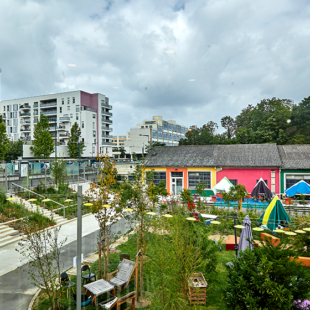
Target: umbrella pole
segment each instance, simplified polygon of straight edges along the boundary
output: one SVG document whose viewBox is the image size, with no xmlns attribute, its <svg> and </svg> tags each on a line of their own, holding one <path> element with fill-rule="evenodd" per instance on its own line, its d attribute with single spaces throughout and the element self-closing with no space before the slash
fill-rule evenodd
<svg viewBox="0 0 310 310">
<path fill-rule="evenodd" d="M 234 248 L 236 253 L 236 257 L 238 257 L 238 252 L 239 246 L 237 244 L 237 232 L 236 227 L 234 227 L 235 237 L 235 246 Z M 236 226 L 236 221 L 237 215 L 238 214 L 234 213 L 234 226 Z"/>
</svg>

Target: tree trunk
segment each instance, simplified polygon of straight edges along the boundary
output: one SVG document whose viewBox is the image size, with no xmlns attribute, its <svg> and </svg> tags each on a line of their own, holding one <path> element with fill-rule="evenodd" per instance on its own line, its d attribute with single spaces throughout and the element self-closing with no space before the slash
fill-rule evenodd
<svg viewBox="0 0 310 310">
<path fill-rule="evenodd" d="M 242 212 L 242 198 L 243 197 L 239 198 L 239 213 Z"/>
</svg>

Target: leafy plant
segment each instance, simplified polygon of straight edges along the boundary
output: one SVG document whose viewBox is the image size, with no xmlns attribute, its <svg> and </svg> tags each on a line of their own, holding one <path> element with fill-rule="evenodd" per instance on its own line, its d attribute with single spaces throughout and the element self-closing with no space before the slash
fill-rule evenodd
<svg viewBox="0 0 310 310">
<path fill-rule="evenodd" d="M 83 141 L 80 141 L 81 135 L 81 130 L 78 125 L 76 121 L 71 128 L 70 135 L 67 146 L 68 146 L 68 151 L 70 159 L 71 158 L 79 158 L 81 154 L 82 155 L 85 148 L 85 145 Z"/>
<path fill-rule="evenodd" d="M 67 180 L 67 165 L 66 161 L 62 160 L 55 160 L 52 164 L 50 168 L 52 176 L 56 185 L 57 186 L 64 185 Z"/>
<path fill-rule="evenodd" d="M 267 245 L 253 249 L 253 251 L 248 250 L 240 252 L 240 257 L 232 260 L 233 266 L 227 266 L 228 272 L 228 284 L 224 292 L 228 308 L 235 309 L 291 309 L 295 300 L 302 300 L 306 299 L 309 293 L 310 275 L 306 272 L 304 267 L 292 260 L 289 256 L 294 256 L 293 252 L 285 247 L 273 246 L 268 242 Z"/>
</svg>

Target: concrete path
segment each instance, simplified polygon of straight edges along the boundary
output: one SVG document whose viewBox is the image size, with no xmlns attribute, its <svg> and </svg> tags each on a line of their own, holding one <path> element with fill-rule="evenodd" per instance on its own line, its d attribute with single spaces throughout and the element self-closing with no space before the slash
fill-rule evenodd
<svg viewBox="0 0 310 310">
<path fill-rule="evenodd" d="M 4 249 L 0 250 L 0 305 L 0 309 L 11 310 L 27 310 L 30 302 L 36 290 L 36 289 L 28 278 L 28 272 L 27 274 L 28 265 L 20 261 L 21 257 L 19 253 L 15 251 L 17 244 L 11 244 Z M 61 259 L 64 263 L 63 270 L 66 270 L 72 266 L 73 262 L 73 257 L 76 256 L 76 231 L 77 233 L 76 221 L 64 225 L 61 229 L 60 234 L 61 238 L 69 237 L 68 238 L 66 245 L 62 247 L 61 254 Z M 83 225 L 82 232 L 83 236 L 82 241 L 82 252 L 85 258 L 98 249 L 97 248 L 98 225 L 95 217 L 91 215 L 83 218 Z M 129 230 L 130 226 L 123 218 L 117 223 L 112 225 L 112 233 L 124 233 Z"/>
</svg>

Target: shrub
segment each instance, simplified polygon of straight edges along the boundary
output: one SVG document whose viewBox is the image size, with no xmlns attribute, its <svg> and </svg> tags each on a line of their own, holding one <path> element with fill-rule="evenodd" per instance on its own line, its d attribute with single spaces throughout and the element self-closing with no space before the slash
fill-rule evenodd
<svg viewBox="0 0 310 310">
<path fill-rule="evenodd" d="M 240 258 L 234 258 L 232 262 L 234 266 L 228 267 L 228 284 L 224 292 L 228 308 L 239 309 L 291 309 L 295 300 L 302 300 L 306 299 L 309 292 L 310 276 L 304 267 L 289 258 L 289 256 L 294 256 L 291 250 L 279 247 L 273 247 L 270 243 L 262 247 L 256 248 L 252 251 L 247 250 L 240 253 Z"/>
</svg>

